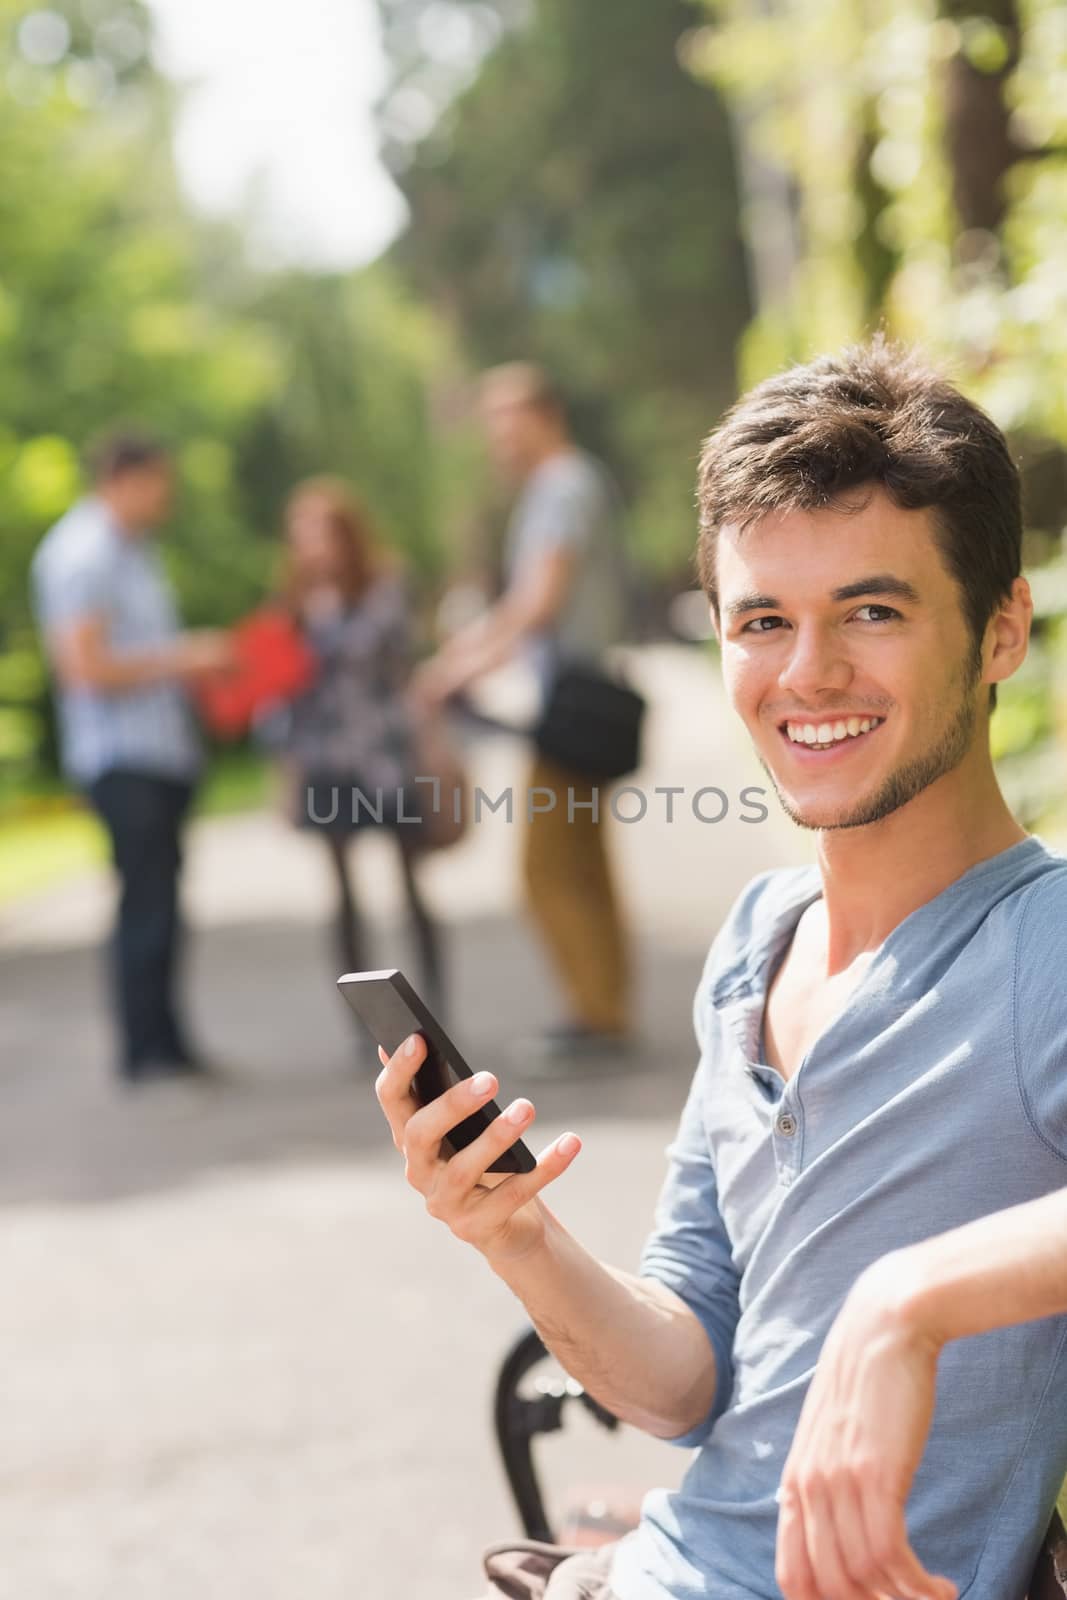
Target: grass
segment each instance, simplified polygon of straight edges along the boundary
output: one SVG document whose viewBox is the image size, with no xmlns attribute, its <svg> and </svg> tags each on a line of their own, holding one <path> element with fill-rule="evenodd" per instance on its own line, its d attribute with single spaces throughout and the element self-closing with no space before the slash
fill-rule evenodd
<svg viewBox="0 0 1067 1600">
<path fill-rule="evenodd" d="M 107 860 L 108 850 L 105 832 L 86 805 L 74 796 L 45 792 L 9 800 L 0 813 L 0 906 L 60 883 Z M 270 768 L 262 758 L 244 752 L 226 753 L 215 761 L 196 799 L 196 815 L 227 815 L 257 809 L 267 804 L 270 796 Z"/>
<path fill-rule="evenodd" d="M 81 872 L 107 858 L 106 835 L 91 813 L 72 807 L 68 810 L 0 822 L 0 906 Z"/>
</svg>

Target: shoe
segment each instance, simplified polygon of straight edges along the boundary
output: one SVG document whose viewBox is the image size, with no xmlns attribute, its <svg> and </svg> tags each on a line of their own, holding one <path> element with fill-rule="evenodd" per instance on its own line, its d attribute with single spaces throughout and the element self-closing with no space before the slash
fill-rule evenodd
<svg viewBox="0 0 1067 1600">
<path fill-rule="evenodd" d="M 194 1078 L 206 1082 L 223 1082 L 227 1076 L 225 1069 L 216 1061 L 198 1054 L 184 1053 L 175 1059 L 179 1075 Z"/>
<path fill-rule="evenodd" d="M 628 1066 L 634 1049 L 634 1039 L 631 1033 L 596 1029 L 583 1024 L 572 1023 L 552 1027 L 537 1034 L 516 1039 L 512 1052 L 516 1064 L 528 1077 L 563 1078 L 583 1069 L 611 1071 Z"/>
<path fill-rule="evenodd" d="M 187 1081 L 202 1084 L 216 1084 L 223 1080 L 217 1068 L 201 1058 L 184 1057 L 149 1058 L 125 1067 L 122 1073 L 123 1082 L 132 1087 L 139 1087 L 162 1082 Z"/>
</svg>

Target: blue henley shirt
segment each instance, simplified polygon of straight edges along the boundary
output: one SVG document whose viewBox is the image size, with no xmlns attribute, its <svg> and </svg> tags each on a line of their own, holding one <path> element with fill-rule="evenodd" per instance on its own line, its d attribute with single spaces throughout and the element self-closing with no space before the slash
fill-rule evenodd
<svg viewBox="0 0 1067 1600">
<path fill-rule="evenodd" d="M 1033 835 L 972 868 L 890 931 L 847 1005 L 816 1040 L 788 1082 L 760 1059 L 765 993 L 803 911 L 822 894 L 816 867 L 762 873 L 744 890 L 711 948 L 693 1009 L 701 1057 L 669 1158 L 669 1169 L 640 1271 L 676 1290 L 701 1320 L 715 1354 L 719 1385 L 710 1415 L 678 1444 L 699 1447 L 679 1490 L 649 1493 L 639 1526 L 616 1550 L 611 1582 L 618 1600 L 775 1600 L 776 1491 L 823 1340 L 857 1275 L 884 1254 L 1067 1185 L 1067 861 Z M 1067 1467 L 1067 1316 L 1057 1316 L 954 1341 L 941 1353 L 933 1429 L 906 1508 L 909 1532 L 921 1562 L 953 1580 L 968 1600 L 1017 1600 L 1022 1594 Z"/>
</svg>

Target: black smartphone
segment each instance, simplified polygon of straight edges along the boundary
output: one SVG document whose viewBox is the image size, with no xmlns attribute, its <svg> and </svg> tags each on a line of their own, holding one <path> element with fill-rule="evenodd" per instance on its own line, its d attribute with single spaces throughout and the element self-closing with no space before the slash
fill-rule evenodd
<svg viewBox="0 0 1067 1600">
<path fill-rule="evenodd" d="M 391 1056 L 411 1033 L 420 1033 L 426 1042 L 426 1056 L 413 1082 L 419 1104 L 425 1105 L 457 1083 L 473 1076 L 472 1070 L 425 1003 L 398 969 L 345 974 L 338 979 L 338 988 L 378 1044 Z M 443 1143 L 452 1154 L 473 1142 L 501 1112 L 495 1100 L 484 1103 L 450 1131 Z M 535 1170 L 535 1158 L 520 1138 L 486 1170 L 496 1173 L 521 1173 Z"/>
</svg>

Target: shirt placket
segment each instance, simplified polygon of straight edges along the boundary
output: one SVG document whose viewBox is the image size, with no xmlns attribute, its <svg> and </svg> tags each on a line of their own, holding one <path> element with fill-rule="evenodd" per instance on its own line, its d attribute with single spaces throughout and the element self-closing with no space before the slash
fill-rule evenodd
<svg viewBox="0 0 1067 1600">
<path fill-rule="evenodd" d="M 779 1183 L 787 1188 L 801 1172 L 803 1156 L 804 1114 L 797 1087 L 797 1075 L 785 1082 L 773 1068 L 760 1061 L 760 1038 L 765 996 L 762 986 L 753 991 L 748 989 L 732 997 L 727 1009 L 726 1021 L 733 1045 L 739 1052 L 742 1065 L 764 1102 L 764 1107 L 769 1119 L 769 1136 Z"/>
</svg>

